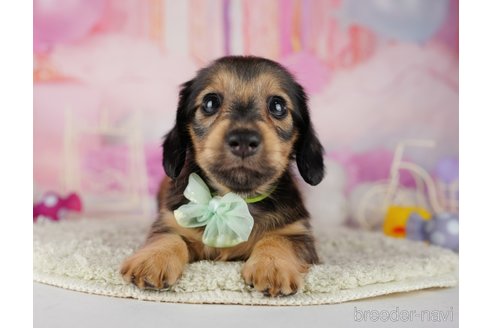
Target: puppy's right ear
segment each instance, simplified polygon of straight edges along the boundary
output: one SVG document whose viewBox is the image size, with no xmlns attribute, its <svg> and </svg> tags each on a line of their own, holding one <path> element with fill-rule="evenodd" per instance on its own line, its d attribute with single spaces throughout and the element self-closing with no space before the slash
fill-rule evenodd
<svg viewBox="0 0 492 328">
<path fill-rule="evenodd" d="M 193 80 L 190 80 L 182 85 L 180 92 L 175 125 L 172 129 L 166 136 L 163 145 L 163 166 L 167 175 L 173 179 L 178 177 L 185 163 L 187 151 L 190 145 L 190 138 L 187 130 L 188 118 L 187 109 L 189 102 L 190 95 L 192 90 Z"/>
</svg>

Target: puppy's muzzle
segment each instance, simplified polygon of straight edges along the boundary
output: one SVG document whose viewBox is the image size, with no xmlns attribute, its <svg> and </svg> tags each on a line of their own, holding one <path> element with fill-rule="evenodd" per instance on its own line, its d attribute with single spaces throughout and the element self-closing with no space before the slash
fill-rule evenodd
<svg viewBox="0 0 492 328">
<path fill-rule="evenodd" d="M 261 145 L 261 136 L 258 132 L 248 129 L 237 129 L 233 130 L 226 135 L 225 141 L 230 150 L 232 154 L 239 157 L 244 158 L 251 156 L 257 153 Z"/>
</svg>

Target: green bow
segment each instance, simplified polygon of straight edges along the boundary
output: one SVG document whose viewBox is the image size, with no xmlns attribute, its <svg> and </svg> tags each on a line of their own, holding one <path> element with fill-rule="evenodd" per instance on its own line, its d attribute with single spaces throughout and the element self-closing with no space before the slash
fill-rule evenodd
<svg viewBox="0 0 492 328">
<path fill-rule="evenodd" d="M 208 187 L 202 179 L 195 172 L 189 175 L 189 182 L 184 192 L 184 196 L 191 202 L 181 206 L 173 213 L 178 224 L 187 228 L 193 228 L 206 226 L 202 238 L 203 244 L 213 247 L 220 248 L 231 247 L 243 242 L 247 241 L 254 225 L 254 221 L 249 211 L 246 201 L 237 194 L 230 192 L 222 196 L 212 196 Z"/>
</svg>

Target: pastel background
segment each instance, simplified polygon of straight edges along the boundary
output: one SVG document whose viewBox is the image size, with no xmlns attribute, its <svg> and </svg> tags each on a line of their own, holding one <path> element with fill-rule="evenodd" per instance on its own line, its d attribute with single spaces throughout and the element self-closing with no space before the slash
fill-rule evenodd
<svg viewBox="0 0 492 328">
<path fill-rule="evenodd" d="M 80 192 L 87 210 L 98 208 L 98 201 L 115 204 L 123 202 L 133 211 L 144 198 L 152 199 L 164 173 L 161 166 L 161 138 L 173 125 L 179 85 L 191 78 L 196 70 L 219 56 L 246 54 L 268 57 L 287 66 L 305 87 L 310 97 L 310 107 L 314 123 L 326 151 L 328 175 L 324 187 L 316 191 L 306 187 L 308 193 L 318 193 L 309 201 L 313 210 L 330 211 L 334 221 L 345 220 L 349 211 L 351 194 L 356 186 L 387 177 L 394 147 L 404 138 L 430 138 L 438 143 L 434 149 L 414 150 L 405 155 L 432 173 L 441 159 L 458 157 L 458 0 L 179 0 L 34 0 L 34 170 L 35 200 L 45 191 Z M 319 208 L 323 196 L 331 201 Z"/>
</svg>

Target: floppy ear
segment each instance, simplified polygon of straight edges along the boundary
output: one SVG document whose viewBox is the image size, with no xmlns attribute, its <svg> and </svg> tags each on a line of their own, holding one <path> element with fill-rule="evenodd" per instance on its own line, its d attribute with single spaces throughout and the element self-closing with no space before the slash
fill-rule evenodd
<svg viewBox="0 0 492 328">
<path fill-rule="evenodd" d="M 304 180 L 311 185 L 316 185 L 320 183 L 324 176 L 323 148 L 310 125 L 309 127 L 300 137 L 299 141 L 297 142 L 296 155 L 296 160 L 299 171 Z"/>
<path fill-rule="evenodd" d="M 299 172 L 306 182 L 311 185 L 316 185 L 320 183 L 324 176 L 323 148 L 315 133 L 310 120 L 307 104 L 307 97 L 300 85 L 297 85 L 297 100 L 300 113 L 300 119 L 298 123 L 299 132 L 299 136 L 295 146 L 296 160 Z"/>
<path fill-rule="evenodd" d="M 182 84 L 180 92 L 175 125 L 165 137 L 163 145 L 163 166 L 167 175 L 173 179 L 178 177 L 185 163 L 187 150 L 190 144 L 190 138 L 186 128 L 188 121 L 187 108 L 192 88 L 193 80 L 192 80 Z"/>
</svg>

